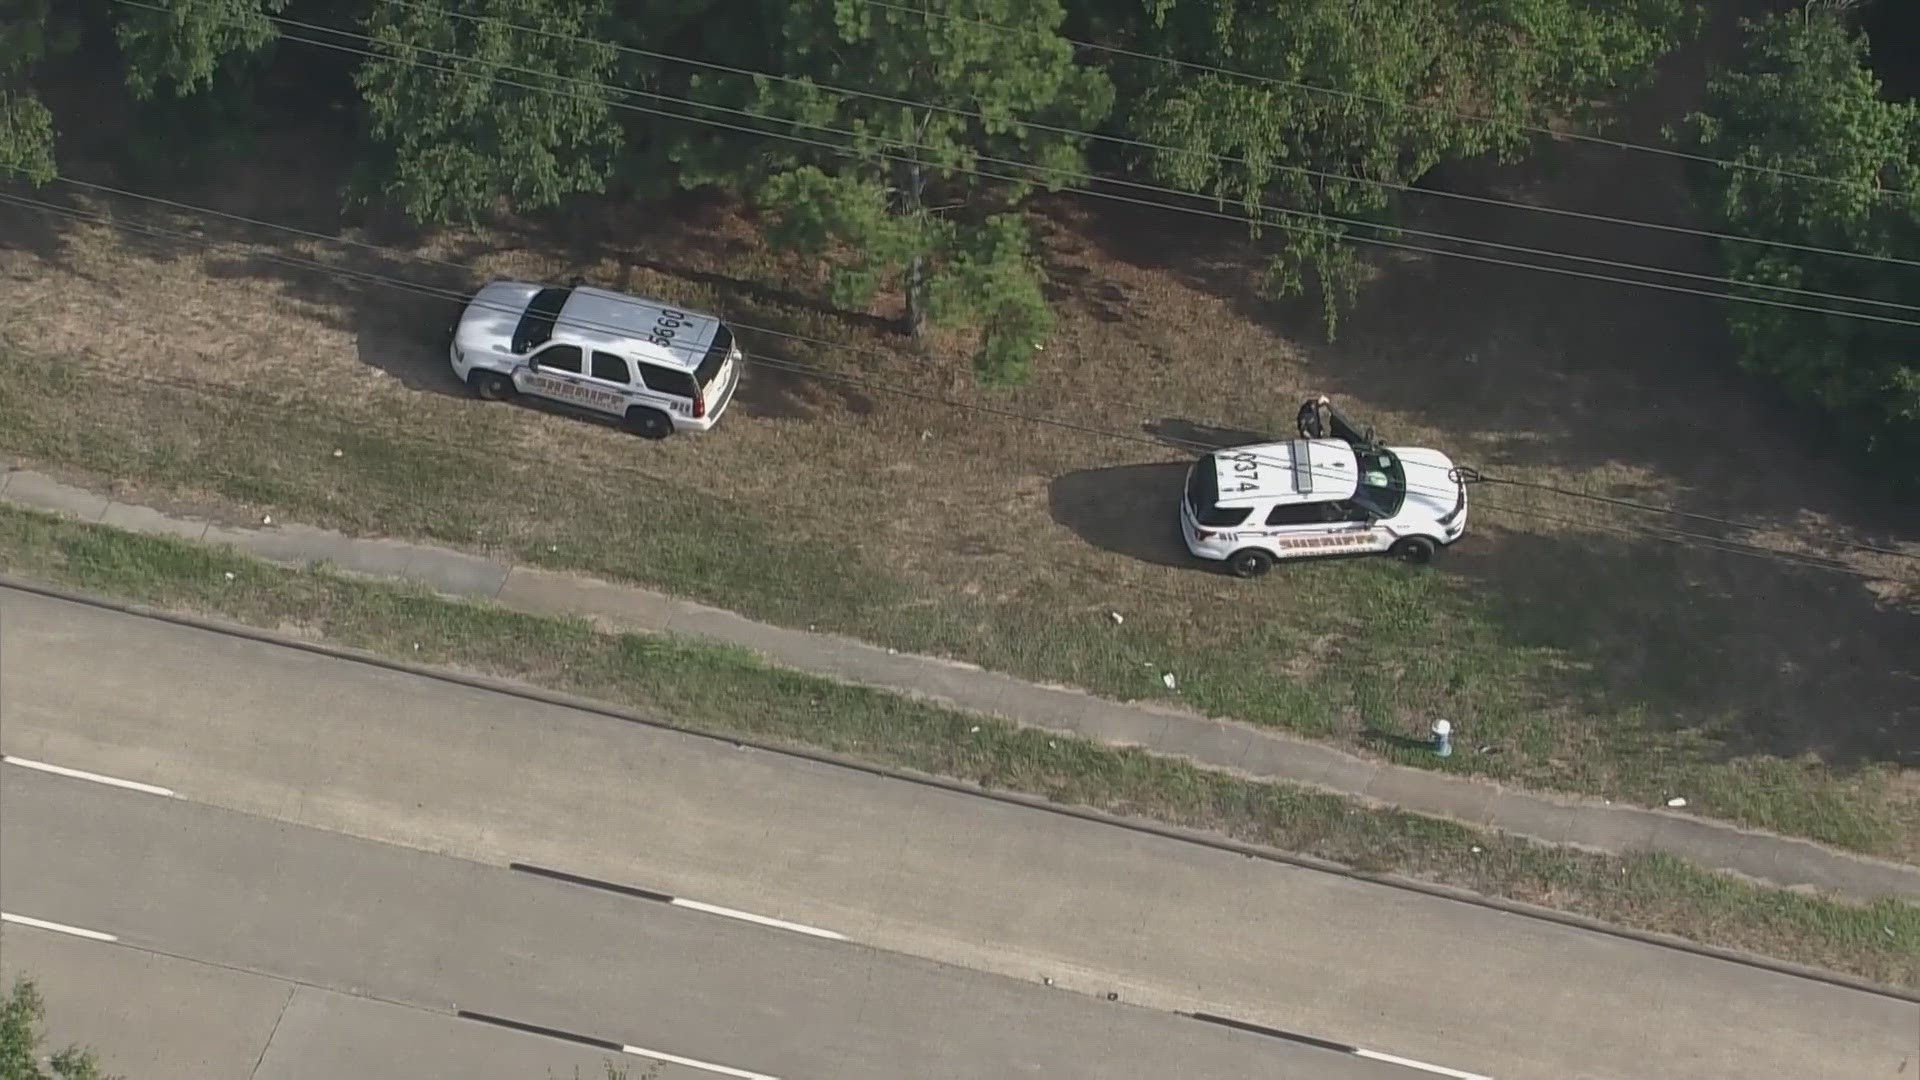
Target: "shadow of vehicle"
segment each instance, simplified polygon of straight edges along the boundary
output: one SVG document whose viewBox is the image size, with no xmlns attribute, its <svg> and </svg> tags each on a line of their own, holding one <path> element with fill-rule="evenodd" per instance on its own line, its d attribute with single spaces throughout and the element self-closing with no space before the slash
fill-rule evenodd
<svg viewBox="0 0 1920 1080">
<path fill-rule="evenodd" d="M 1179 503 L 1188 465 L 1180 462 L 1162 462 L 1077 471 L 1057 477 L 1049 484 L 1049 512 L 1052 519 L 1095 547 L 1152 564 L 1202 572 L 1225 573 L 1218 565 L 1193 557 L 1186 549 L 1179 532 Z"/>
</svg>

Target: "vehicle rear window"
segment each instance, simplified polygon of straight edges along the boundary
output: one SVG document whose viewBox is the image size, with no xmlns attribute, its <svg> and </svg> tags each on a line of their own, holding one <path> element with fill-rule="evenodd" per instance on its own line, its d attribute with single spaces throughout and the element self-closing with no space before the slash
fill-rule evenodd
<svg viewBox="0 0 1920 1080">
<path fill-rule="evenodd" d="M 1197 512 L 1213 506 L 1218 496 L 1215 458 L 1210 454 L 1195 462 L 1189 471 L 1186 488 L 1186 496 L 1189 506 Z"/>
<path fill-rule="evenodd" d="M 695 376 L 701 388 L 709 387 L 729 357 L 734 341 L 733 332 L 723 323 L 716 328 L 713 340 L 695 371 Z"/>
<path fill-rule="evenodd" d="M 558 287 L 543 288 L 533 297 L 515 329 L 511 342 L 512 352 L 522 354 L 547 342 L 552 335 L 560 312 L 570 296 L 571 289 Z"/>
<path fill-rule="evenodd" d="M 1188 473 L 1186 497 L 1198 523 L 1205 527 L 1223 528 L 1236 526 L 1244 522 L 1250 514 L 1251 508 L 1223 508 L 1216 506 L 1217 490 L 1216 460 L 1211 454 L 1195 463 Z"/>
</svg>

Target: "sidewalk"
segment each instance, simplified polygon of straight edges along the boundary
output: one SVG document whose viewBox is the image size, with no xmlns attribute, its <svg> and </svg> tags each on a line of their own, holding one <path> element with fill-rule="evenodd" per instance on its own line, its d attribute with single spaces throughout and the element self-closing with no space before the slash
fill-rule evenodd
<svg viewBox="0 0 1920 1080">
<path fill-rule="evenodd" d="M 270 561 L 303 566 L 320 560 L 345 573 L 410 581 L 451 596 L 488 600 L 530 613 L 584 617 L 611 629 L 696 637 L 747 647 L 782 666 L 1113 744 L 1134 746 L 1259 779 L 1294 783 L 1552 843 L 1616 853 L 1655 851 L 1784 886 L 1813 887 L 1856 896 L 1920 898 L 1920 869 L 1668 811 L 1537 795 L 1476 780 L 1375 761 L 1280 733 L 1152 705 L 1119 704 L 1075 690 L 1031 684 L 966 664 L 899 653 L 837 636 L 778 628 L 710 607 L 623 585 L 481 558 L 448 549 L 387 540 L 365 540 L 298 525 L 235 529 L 118 502 L 28 470 L 0 472 L 0 500 L 128 530 L 218 544 Z"/>
</svg>

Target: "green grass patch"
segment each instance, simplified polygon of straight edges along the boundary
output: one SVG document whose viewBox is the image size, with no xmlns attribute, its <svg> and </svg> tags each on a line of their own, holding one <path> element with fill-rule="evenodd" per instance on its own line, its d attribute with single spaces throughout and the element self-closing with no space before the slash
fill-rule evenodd
<svg viewBox="0 0 1920 1080">
<path fill-rule="evenodd" d="M 0 347 L 0 450 L 91 481 L 132 483 L 135 501 L 191 500 L 215 512 L 249 510 L 353 533 L 425 539 L 656 588 L 782 625 L 825 630 L 1125 700 L 1176 699 L 1188 708 L 1357 746 L 1407 764 L 1651 805 L 1683 795 L 1695 811 L 1873 854 L 1920 860 L 1920 802 L 1881 749 L 1856 747 L 1856 736 L 1887 740 L 1876 718 L 1911 710 L 1900 647 L 1912 625 L 1834 605 L 1829 581 L 1774 576 L 1737 557 L 1731 569 L 1664 545 L 1589 551 L 1513 536 L 1498 557 L 1417 572 L 1380 560 L 1292 565 L 1257 583 L 1231 582 L 1101 550 L 1103 528 L 1170 529 L 1178 464 L 1128 465 L 1064 474 L 1022 460 L 1024 433 L 1009 432 L 1005 448 L 951 466 L 988 475 L 1053 474 L 1047 500 L 1108 517 L 1075 532 L 994 488 L 971 489 L 979 505 L 937 487 L 888 480 L 888 468 L 912 457 L 895 432 L 866 429 L 842 414 L 804 426 L 733 415 L 715 436 L 649 445 L 579 422 L 539 423 L 526 408 L 486 407 L 438 393 L 344 395 L 340 401 L 150 381 L 76 378 L 73 367 L 29 363 Z M 1440 716 L 1455 722 L 1459 751 L 1444 761 L 1394 745 Z M 1114 539 L 1122 555 L 1146 540 Z"/>
<path fill-rule="evenodd" d="M 1139 751 L 1115 749 L 771 667 L 743 651 L 642 635 L 603 633 L 578 620 L 544 618 L 443 599 L 419 590 L 350 580 L 319 569 L 295 572 L 221 550 L 0 507 L 0 568 L 11 574 L 138 602 L 271 628 L 296 627 L 337 643 L 418 662 L 460 666 L 600 699 L 713 732 L 844 753 L 874 762 L 1217 833 L 1378 872 L 1392 872 L 1553 907 L 1615 923 L 1824 967 L 1893 985 L 1920 987 L 1920 906 L 1890 902 L 1862 905 L 1755 886 L 1661 856 L 1617 858 L 1546 847 L 1493 833 L 1286 786 L 1252 782 Z"/>
</svg>

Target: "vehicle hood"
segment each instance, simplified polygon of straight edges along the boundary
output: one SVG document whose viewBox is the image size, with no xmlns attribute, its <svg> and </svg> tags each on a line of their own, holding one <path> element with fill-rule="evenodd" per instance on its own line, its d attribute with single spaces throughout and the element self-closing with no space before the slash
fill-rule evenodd
<svg viewBox="0 0 1920 1080">
<path fill-rule="evenodd" d="M 455 330 L 454 342 L 464 353 L 494 351 L 510 355 L 514 332 L 530 301 L 542 288 L 538 285 L 508 281 L 496 281 L 485 286 L 470 300 Z"/>
<path fill-rule="evenodd" d="M 1402 464 L 1406 475 L 1407 497 L 1402 513 L 1419 517 L 1438 518 L 1452 511 L 1458 499 L 1461 485 L 1451 474 L 1456 465 L 1447 455 L 1439 451 L 1425 448 L 1390 447 Z"/>
</svg>

